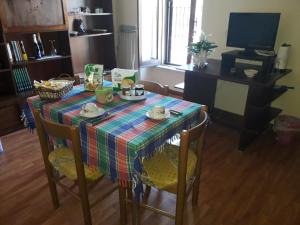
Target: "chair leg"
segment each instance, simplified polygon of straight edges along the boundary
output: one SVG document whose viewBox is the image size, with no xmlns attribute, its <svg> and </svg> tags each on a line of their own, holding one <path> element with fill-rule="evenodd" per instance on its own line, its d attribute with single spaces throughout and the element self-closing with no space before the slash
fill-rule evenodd
<svg viewBox="0 0 300 225">
<path fill-rule="evenodd" d="M 147 185 L 146 186 L 145 192 L 143 198 L 143 203 L 146 203 L 150 194 L 151 190 L 151 186 Z"/>
<path fill-rule="evenodd" d="M 56 185 L 54 181 L 48 178 L 48 182 L 51 196 L 54 208 L 55 209 L 57 209 L 59 206 L 59 200 L 57 190 Z"/>
<path fill-rule="evenodd" d="M 55 180 L 54 182 L 53 170 L 51 166 L 45 163 L 45 168 L 47 176 L 49 188 L 51 196 L 52 201 L 53 203 L 54 209 L 57 209 L 59 206 L 59 200 L 56 185 Z"/>
<path fill-rule="evenodd" d="M 127 221 L 126 206 L 126 200 L 125 202 L 126 194 L 126 188 L 119 186 L 119 196 L 120 212 L 120 224 L 122 225 L 126 225 Z"/>
<path fill-rule="evenodd" d="M 176 207 L 175 224 L 176 225 L 181 225 L 185 224 L 183 222 L 184 211 L 185 199 L 185 195 L 183 194 L 177 194 Z"/>
<path fill-rule="evenodd" d="M 91 217 L 90 206 L 89 202 L 87 189 L 85 181 L 79 178 L 78 180 L 79 190 L 80 195 L 81 203 L 84 219 L 84 224 L 87 225 L 92 225 L 92 221 Z"/>
</svg>

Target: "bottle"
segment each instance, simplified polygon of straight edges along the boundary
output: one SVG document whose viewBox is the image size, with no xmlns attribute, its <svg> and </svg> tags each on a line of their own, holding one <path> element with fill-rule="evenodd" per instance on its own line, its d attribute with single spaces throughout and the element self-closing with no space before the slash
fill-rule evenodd
<svg viewBox="0 0 300 225">
<path fill-rule="evenodd" d="M 41 53 L 38 43 L 36 34 L 33 34 L 33 41 L 35 52 L 35 58 L 38 59 L 42 57 L 41 54 Z"/>
<path fill-rule="evenodd" d="M 51 44 L 51 53 L 50 51 L 51 56 L 56 56 L 57 55 L 57 51 L 54 45 L 55 40 L 49 40 L 49 41 Z"/>
<path fill-rule="evenodd" d="M 25 49 L 23 42 L 24 41 L 20 41 L 20 46 L 23 58 L 25 61 L 28 61 L 28 56 Z"/>
<path fill-rule="evenodd" d="M 37 40 L 38 44 L 41 54 L 42 57 L 46 56 L 45 55 L 45 53 L 41 38 L 40 33 L 37 33 Z"/>
</svg>

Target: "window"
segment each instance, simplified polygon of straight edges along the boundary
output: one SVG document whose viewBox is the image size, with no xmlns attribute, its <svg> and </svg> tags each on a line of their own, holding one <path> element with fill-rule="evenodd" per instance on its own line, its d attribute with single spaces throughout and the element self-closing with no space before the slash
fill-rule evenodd
<svg viewBox="0 0 300 225">
<path fill-rule="evenodd" d="M 202 14 L 202 0 L 139 0 L 139 17 L 140 43 L 140 59 L 141 65 L 151 65 L 161 63 L 179 65 L 185 64 L 190 62 L 190 58 L 187 53 L 187 47 L 190 43 L 199 38 L 201 32 Z"/>
</svg>

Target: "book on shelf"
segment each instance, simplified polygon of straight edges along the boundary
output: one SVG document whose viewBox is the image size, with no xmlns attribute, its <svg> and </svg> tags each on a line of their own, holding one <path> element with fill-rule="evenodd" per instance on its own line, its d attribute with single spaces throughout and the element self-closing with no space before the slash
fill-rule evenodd
<svg viewBox="0 0 300 225">
<path fill-rule="evenodd" d="M 11 40 L 10 44 L 11 52 L 12 52 L 13 60 L 14 62 L 18 61 L 17 54 L 15 50 L 13 42 Z"/>
<path fill-rule="evenodd" d="M 15 49 L 16 55 L 18 61 L 22 61 L 21 55 L 19 51 L 18 46 L 16 41 L 13 41 L 13 45 Z"/>
<path fill-rule="evenodd" d="M 12 51 L 10 47 L 9 43 L 6 44 L 7 50 L 7 51 L 9 59 L 9 60 L 12 64 L 14 60 L 13 58 Z"/>
<path fill-rule="evenodd" d="M 27 53 L 26 53 L 24 45 L 22 41 L 11 41 L 10 43 L 10 47 L 12 55 L 13 61 L 16 62 L 27 61 L 28 59 Z"/>
<path fill-rule="evenodd" d="M 13 73 L 15 80 L 17 92 L 27 91 L 28 90 L 32 90 L 33 87 L 26 67 L 19 67 L 21 68 L 17 68 L 13 69 Z"/>
</svg>

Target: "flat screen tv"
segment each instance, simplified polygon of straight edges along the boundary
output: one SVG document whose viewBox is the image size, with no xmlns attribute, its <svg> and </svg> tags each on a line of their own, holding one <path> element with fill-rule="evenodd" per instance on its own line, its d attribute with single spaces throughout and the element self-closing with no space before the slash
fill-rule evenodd
<svg viewBox="0 0 300 225">
<path fill-rule="evenodd" d="M 227 41 L 227 46 L 233 47 L 244 48 L 246 52 L 252 52 L 255 50 L 265 50 L 270 51 L 274 50 L 280 17 L 280 13 L 230 13 L 228 32 Z"/>
</svg>

